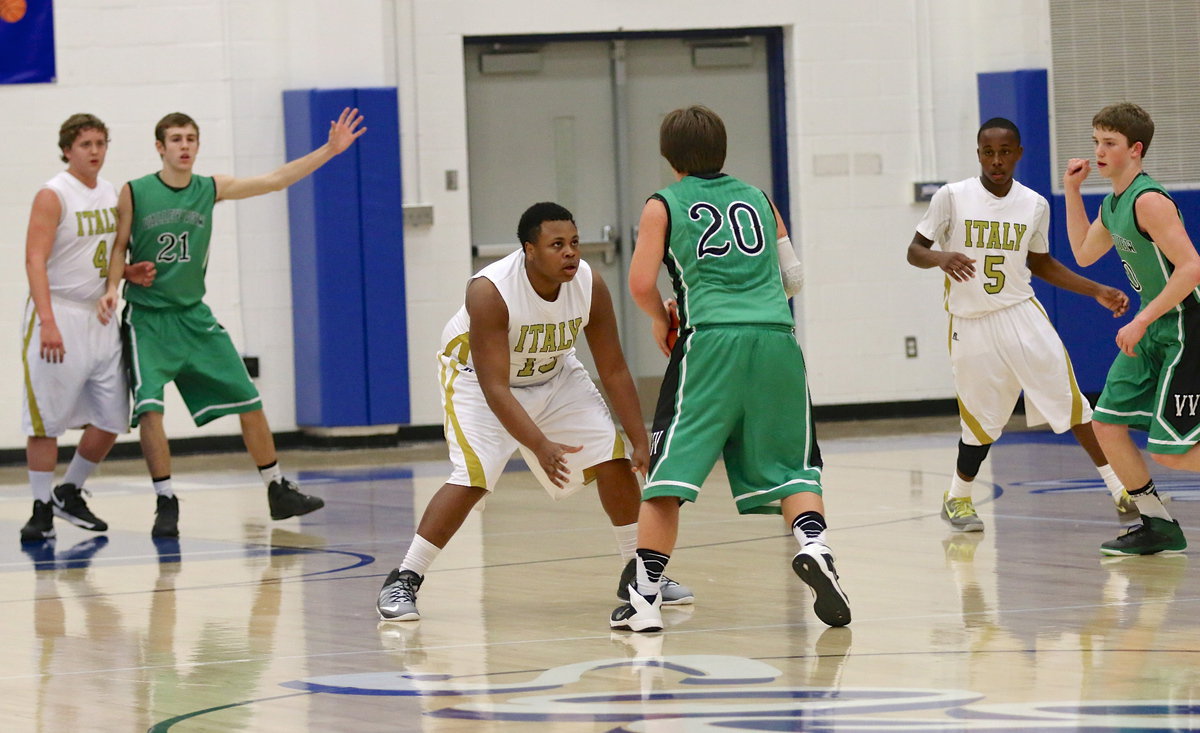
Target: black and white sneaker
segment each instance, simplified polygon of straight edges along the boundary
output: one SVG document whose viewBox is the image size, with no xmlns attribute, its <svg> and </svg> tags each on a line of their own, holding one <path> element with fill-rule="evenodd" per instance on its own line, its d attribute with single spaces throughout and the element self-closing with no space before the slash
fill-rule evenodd
<svg viewBox="0 0 1200 733">
<path fill-rule="evenodd" d="M 22 543 L 35 543 L 50 539 L 55 537 L 55 530 L 53 526 L 53 509 L 51 505 L 36 498 L 33 503 L 33 508 L 31 517 L 21 530 L 20 535 Z"/>
<path fill-rule="evenodd" d="M 664 575 L 661 579 L 660 593 L 662 606 L 681 605 L 693 604 L 694 600 L 694 594 L 691 589 Z M 627 602 L 630 598 L 628 588 L 636 585 L 636 558 L 632 558 L 627 563 L 622 572 L 617 592 L 618 599 Z"/>
<path fill-rule="evenodd" d="M 107 523 L 94 515 L 88 507 L 83 497 L 84 492 L 91 495 L 87 490 L 69 483 L 64 483 L 54 488 L 51 493 L 51 498 L 54 514 L 83 529 L 99 532 L 107 531 L 108 527 Z"/>
<path fill-rule="evenodd" d="M 156 517 L 151 533 L 153 538 L 173 538 L 179 536 L 178 526 L 179 508 L 178 496 L 171 496 L 157 495 Z"/>
<path fill-rule="evenodd" d="M 415 621 L 421 618 L 416 606 L 416 597 L 424 577 L 410 570 L 401 570 L 395 567 L 386 578 L 377 598 L 377 612 L 383 621 Z"/>
<path fill-rule="evenodd" d="M 810 587 L 814 595 L 814 611 L 821 621 L 832 627 L 844 626 L 850 623 L 851 615 L 847 597 L 840 587 L 838 574 L 835 569 L 832 554 L 828 547 L 818 543 L 811 543 L 803 548 L 792 560 L 793 571 Z"/>
<path fill-rule="evenodd" d="M 324 501 L 318 497 L 304 494 L 298 491 L 298 486 L 285 478 L 278 481 L 273 481 L 268 488 L 268 499 L 271 517 L 274 521 L 302 515 L 318 510 L 324 506 Z"/>
<path fill-rule="evenodd" d="M 631 585 L 627 590 L 628 602 L 616 608 L 610 616 L 610 627 L 614 629 L 641 632 L 657 632 L 663 629 L 661 610 L 662 593 L 657 594 L 651 600 L 643 596 Z"/>
</svg>

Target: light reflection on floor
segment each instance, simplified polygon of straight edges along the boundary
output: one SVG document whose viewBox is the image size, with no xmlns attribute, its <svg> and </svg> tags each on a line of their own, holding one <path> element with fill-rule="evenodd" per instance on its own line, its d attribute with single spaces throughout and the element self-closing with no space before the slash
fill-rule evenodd
<svg viewBox="0 0 1200 733">
<path fill-rule="evenodd" d="M 697 505 L 688 507 L 670 573 L 696 590 L 696 606 L 668 609 L 664 634 L 610 633 L 607 623 L 621 562 L 594 495 L 552 503 L 515 461 L 499 490 L 439 558 L 420 593 L 421 622 L 381 625 L 372 606 L 381 578 L 403 557 L 418 513 L 446 475 L 441 449 L 305 453 L 283 457 L 309 489 L 326 497 L 328 508 L 309 517 L 271 523 L 261 485 L 240 456 L 205 457 L 176 471 L 181 500 L 181 539 L 156 543 L 148 536 L 154 505 L 137 462 L 113 462 L 92 484 L 91 506 L 112 525 L 102 537 L 59 523 L 54 543 L 31 548 L 16 541 L 30 503 L 18 471 L 5 471 L 0 488 L 0 615 L 7 640 L 0 680 L 0 717 L 5 731 L 398 731 L 521 730 L 605 731 L 1200 730 L 1200 583 L 1187 555 L 1104 560 L 1096 548 L 1117 531 L 1112 504 L 1082 451 L 1073 443 L 1039 432 L 1007 435 L 985 464 L 976 499 L 987 528 L 983 534 L 953 534 L 936 517 L 954 460 L 954 433 L 875 435 L 866 430 L 822 441 L 832 544 L 855 615 L 849 628 L 828 630 L 812 613 L 808 592 L 789 571 L 794 542 L 777 519 L 735 516 L 719 470 Z M 1157 481 L 1186 530 L 1197 526 L 1198 485 L 1185 474 L 1162 473 Z"/>
</svg>

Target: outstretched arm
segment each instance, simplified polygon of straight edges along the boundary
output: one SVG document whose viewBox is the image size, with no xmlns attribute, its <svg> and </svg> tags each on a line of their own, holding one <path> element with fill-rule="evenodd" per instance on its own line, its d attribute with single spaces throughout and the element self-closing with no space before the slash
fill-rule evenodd
<svg viewBox="0 0 1200 733">
<path fill-rule="evenodd" d="M 367 131 L 367 127 L 360 127 L 363 120 L 357 109 L 345 108 L 338 120 L 331 122 L 328 140 L 325 144 L 304 156 L 288 162 L 271 173 L 247 178 L 236 178 L 226 175 L 214 176 L 218 200 L 242 199 L 284 189 L 315 171 L 334 157 L 343 152 L 359 137 Z"/>
<path fill-rule="evenodd" d="M 1052 285 L 1069 291 L 1094 298 L 1100 304 L 1111 311 L 1114 317 L 1120 317 L 1127 312 L 1129 304 L 1128 296 L 1119 289 L 1102 284 L 1084 277 L 1068 268 L 1048 253 L 1029 252 L 1027 261 L 1028 267 L 1033 274 Z"/>
<path fill-rule="evenodd" d="M 615 315 L 609 290 L 597 271 L 593 271 L 592 302 L 588 325 L 584 329 L 597 369 L 599 378 L 623 428 L 632 443 L 632 468 L 645 476 L 649 461 L 649 443 L 634 382 L 621 349 Z"/>
</svg>

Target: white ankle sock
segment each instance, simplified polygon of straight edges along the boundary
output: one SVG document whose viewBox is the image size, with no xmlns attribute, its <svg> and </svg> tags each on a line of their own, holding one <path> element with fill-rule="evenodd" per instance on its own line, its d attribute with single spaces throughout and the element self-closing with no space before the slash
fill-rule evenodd
<svg viewBox="0 0 1200 733">
<path fill-rule="evenodd" d="M 421 576 L 425 575 L 429 567 L 439 554 L 441 549 L 419 535 L 414 535 L 408 551 L 400 566 L 400 570 L 409 570 Z"/>
<path fill-rule="evenodd" d="M 51 491 L 53 486 L 54 476 L 54 471 L 37 471 L 29 470 L 28 473 L 29 482 L 34 499 L 47 503 L 51 503 Z"/>
<path fill-rule="evenodd" d="M 951 486 L 949 492 L 950 498 L 971 498 L 973 485 L 973 481 L 965 481 L 956 472 L 952 478 Z"/>
<path fill-rule="evenodd" d="M 1102 478 L 1107 488 L 1115 501 L 1119 500 L 1122 492 L 1126 490 L 1110 465 L 1107 464 L 1096 468 Z"/>
<path fill-rule="evenodd" d="M 622 560 L 626 562 L 636 556 L 637 544 L 637 534 L 638 524 L 635 522 L 627 525 L 617 526 L 613 525 L 613 530 L 616 537 L 619 553 Z"/>
<path fill-rule="evenodd" d="M 83 457 L 76 451 L 67 469 L 63 482 L 72 484 L 78 487 L 83 487 L 87 479 L 92 475 L 98 464 Z"/>
</svg>

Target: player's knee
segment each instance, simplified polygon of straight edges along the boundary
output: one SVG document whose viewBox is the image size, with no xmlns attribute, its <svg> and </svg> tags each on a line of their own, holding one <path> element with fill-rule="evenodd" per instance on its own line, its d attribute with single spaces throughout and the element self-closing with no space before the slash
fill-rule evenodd
<svg viewBox="0 0 1200 733">
<path fill-rule="evenodd" d="M 981 465 L 990 450 L 991 444 L 981 445 L 968 445 L 960 439 L 957 463 L 957 469 L 960 474 L 967 477 L 974 478 L 978 473 Z"/>
</svg>

